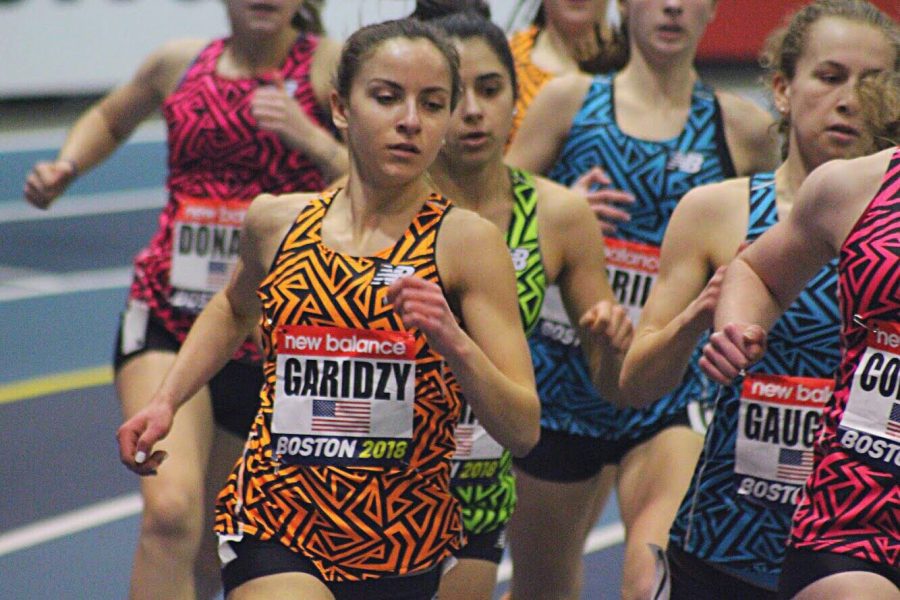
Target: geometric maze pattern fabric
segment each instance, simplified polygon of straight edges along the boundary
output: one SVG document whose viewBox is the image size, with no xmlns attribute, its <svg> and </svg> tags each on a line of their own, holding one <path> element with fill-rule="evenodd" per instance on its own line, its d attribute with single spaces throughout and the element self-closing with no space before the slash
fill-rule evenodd
<svg viewBox="0 0 900 600">
<path fill-rule="evenodd" d="M 790 543 L 795 548 L 849 555 L 873 562 L 900 568 L 900 481 L 881 462 L 841 445 L 838 427 L 847 405 L 854 372 L 867 347 L 868 324 L 873 320 L 900 324 L 900 147 L 891 160 L 879 190 L 842 245 L 839 260 L 839 283 L 842 319 L 841 337 L 843 354 L 832 399 L 825 408 L 822 434 L 818 440 L 815 469 L 807 487 L 807 494 L 795 513 Z"/>
<path fill-rule="evenodd" d="M 795 504 L 787 501 L 778 508 L 754 500 L 750 494 L 738 494 L 735 475 L 735 458 L 742 380 L 720 388 L 716 398 L 712 423 L 707 430 L 704 445 L 690 485 L 670 532 L 670 543 L 699 559 L 710 563 L 760 587 L 775 589 Z M 840 315 L 837 300 L 837 261 L 834 260 L 820 270 L 769 332 L 766 355 L 747 371 L 751 373 L 832 379 L 840 358 L 839 339 Z M 749 186 L 749 216 L 747 240 L 751 242 L 777 222 L 774 173 L 751 176 Z"/>
<path fill-rule="evenodd" d="M 211 292 L 197 291 L 180 295 L 179 306 L 173 306 L 173 290 L 169 278 L 172 265 L 174 221 L 184 197 L 219 201 L 250 200 L 263 193 L 278 194 L 301 191 L 319 191 L 327 185 L 321 174 L 309 159 L 286 146 L 274 132 L 260 130 L 250 111 L 254 91 L 267 82 L 263 78 L 229 79 L 216 74 L 216 65 L 228 41 L 220 38 L 204 48 L 185 73 L 176 90 L 164 100 L 162 109 L 168 130 L 168 201 L 159 218 L 159 227 L 149 244 L 135 258 L 135 273 L 129 297 L 147 302 L 154 318 L 182 342 L 198 312 L 211 296 Z M 281 76 L 304 112 L 316 123 L 328 129 L 330 121 L 317 105 L 309 79 L 310 66 L 319 40 L 314 36 L 300 34 L 280 70 Z M 246 342 L 234 358 L 258 361 L 260 357 L 254 343 Z"/>
<path fill-rule="evenodd" d="M 531 61 L 531 52 L 540 29 L 533 25 L 521 31 L 514 33 L 510 39 L 510 47 L 516 69 L 517 87 L 517 95 L 512 127 L 510 133 L 510 139 L 519 128 L 533 99 L 545 84 L 554 76 L 538 67 Z"/>
<path fill-rule="evenodd" d="M 538 198 L 533 176 L 522 169 L 510 168 L 510 176 L 514 200 L 512 210 L 512 216 L 506 237 L 508 247 L 516 258 L 515 264 L 520 314 L 526 335 L 532 332 L 537 322 L 545 295 L 547 282 L 539 247 L 537 209 Z"/>
<path fill-rule="evenodd" d="M 409 329 L 415 341 L 415 397 L 411 451 L 399 466 L 337 467 L 280 463 L 273 455 L 271 426 L 276 380 L 276 347 L 280 326 L 291 325 L 394 331 L 406 331 L 392 305 L 385 303 L 389 281 L 375 281 L 376 273 L 386 267 L 441 284 L 435 260 L 435 241 L 444 216 L 451 205 L 438 195 L 429 196 L 403 236 L 394 245 L 370 257 L 356 257 L 332 251 L 321 240 L 321 222 L 336 192 L 329 192 L 312 201 L 299 215 L 282 243 L 271 270 L 258 289 L 263 307 L 264 370 L 266 382 L 261 393 L 261 404 L 242 457 L 219 496 L 217 507 L 217 531 L 230 535 L 249 535 L 262 540 L 272 539 L 313 560 L 326 581 L 353 581 L 405 574 L 431 568 L 460 546 L 463 537 L 459 508 L 449 491 L 449 460 L 454 450 L 453 429 L 460 412 L 455 396 L 445 392 L 443 358 L 428 346 L 423 333 Z"/>
<path fill-rule="evenodd" d="M 595 77 L 573 122 L 568 138 L 549 177 L 568 187 L 593 166 L 600 166 L 612 180 L 611 187 L 633 193 L 636 202 L 624 207 L 631 215 L 630 221 L 619 223 L 614 238 L 659 247 L 667 224 L 677 203 L 686 192 L 699 185 L 716 182 L 735 174 L 724 136 L 721 111 L 713 90 L 699 81 L 694 85 L 689 113 L 682 131 L 672 139 L 657 141 L 639 139 L 626 134 L 618 126 L 615 117 L 613 74 Z M 693 360 L 680 388 L 644 409 L 618 409 L 600 398 L 593 386 L 582 354 L 572 335 L 550 337 L 542 334 L 545 329 L 539 325 L 529 339 L 542 406 L 542 426 L 554 430 L 612 440 L 637 438 L 652 435 L 662 422 L 684 411 L 688 400 L 703 400 L 712 388 Z M 620 302 L 629 291 L 623 289 L 618 292 Z M 546 331 L 558 329 L 560 324 L 553 324 Z"/>
</svg>

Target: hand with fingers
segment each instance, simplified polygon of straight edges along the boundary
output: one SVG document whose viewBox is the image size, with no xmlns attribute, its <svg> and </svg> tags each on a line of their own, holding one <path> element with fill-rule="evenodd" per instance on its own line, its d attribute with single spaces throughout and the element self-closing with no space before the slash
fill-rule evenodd
<svg viewBox="0 0 900 600">
<path fill-rule="evenodd" d="M 388 299 L 406 327 L 418 329 L 423 332 L 432 348 L 445 356 L 454 349 L 453 342 L 458 339 L 462 330 L 455 316 L 450 309 L 442 290 L 437 283 L 413 276 L 399 278 L 388 289 Z"/>
<path fill-rule="evenodd" d="M 251 113 L 256 120 L 260 129 L 271 131 L 277 135 L 286 143 L 297 146 L 309 127 L 316 127 L 311 119 L 304 113 L 296 99 L 288 93 L 282 74 L 275 71 L 271 76 L 271 83 L 261 85 L 254 93 L 251 102 Z"/>
<path fill-rule="evenodd" d="M 168 435 L 174 418 L 174 412 L 164 403 L 152 402 L 150 404 L 122 424 L 117 433 L 117 437 L 121 462 L 132 471 L 142 476 L 155 475 L 158 468 L 167 455 L 165 451 L 159 450 L 153 451 L 153 446 Z"/>
<path fill-rule="evenodd" d="M 601 223 L 601 227 L 604 235 L 610 235 L 615 233 L 618 223 L 630 221 L 630 214 L 616 205 L 633 204 L 635 200 L 633 195 L 625 191 L 608 188 L 612 181 L 602 168 L 595 166 L 583 174 L 570 188 L 586 198 L 595 215 Z"/>
<path fill-rule="evenodd" d="M 41 209 L 46 209 L 55 199 L 61 195 L 77 175 L 77 170 L 74 162 L 70 160 L 56 160 L 54 161 L 44 161 L 36 163 L 27 177 L 23 192 L 25 199 L 34 206 Z"/>
<path fill-rule="evenodd" d="M 761 359 L 766 349 L 767 333 L 763 328 L 754 324 L 736 323 L 729 323 L 723 329 L 712 334 L 703 349 L 703 355 L 699 362 L 700 367 L 713 380 L 725 385 L 729 384 L 749 366 Z"/>
<path fill-rule="evenodd" d="M 610 348 L 616 352 L 624 354 L 630 345 L 633 337 L 633 325 L 624 307 L 617 303 L 607 300 L 602 300 L 586 311 L 579 320 L 579 326 L 589 332 L 600 345 Z"/>
</svg>

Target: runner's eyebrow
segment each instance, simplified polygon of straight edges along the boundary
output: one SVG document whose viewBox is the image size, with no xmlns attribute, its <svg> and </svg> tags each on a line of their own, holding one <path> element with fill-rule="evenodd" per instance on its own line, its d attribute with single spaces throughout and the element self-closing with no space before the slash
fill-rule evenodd
<svg viewBox="0 0 900 600">
<path fill-rule="evenodd" d="M 377 77 L 372 79 L 368 82 L 370 86 L 381 85 L 388 87 L 395 91 L 405 91 L 405 88 L 399 83 L 392 80 Z M 429 86 L 422 89 L 419 93 L 427 94 L 440 92 L 450 94 L 449 89 L 443 86 L 438 85 L 436 86 Z"/>
<path fill-rule="evenodd" d="M 499 72 L 490 72 L 476 76 L 476 82 L 491 82 L 495 80 L 503 80 L 503 75 Z"/>
</svg>

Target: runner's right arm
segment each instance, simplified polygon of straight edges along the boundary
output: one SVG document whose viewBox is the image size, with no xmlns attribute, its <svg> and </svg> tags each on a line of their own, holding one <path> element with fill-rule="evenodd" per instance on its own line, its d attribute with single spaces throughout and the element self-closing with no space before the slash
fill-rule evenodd
<svg viewBox="0 0 900 600">
<path fill-rule="evenodd" d="M 592 78 L 582 73 L 577 73 L 556 78 L 547 83 L 534 99 L 523 122 L 505 156 L 505 162 L 533 173 L 546 175 L 557 161 L 569 136 L 572 124 L 592 83 Z M 629 213 L 621 206 L 633 203 L 635 198 L 630 193 L 609 187 L 611 180 L 599 164 L 593 165 L 572 184 L 570 189 L 586 199 L 606 234 L 614 233 L 619 222 L 629 220 Z"/>
<path fill-rule="evenodd" d="M 85 112 L 72 127 L 56 159 L 37 163 L 26 178 L 24 194 L 27 201 L 38 208 L 46 209 L 68 186 L 77 176 L 86 172 L 104 160 L 130 136 L 139 123 L 160 106 L 163 100 L 174 88 L 189 63 L 206 42 L 199 40 L 180 40 L 167 43 L 146 58 L 130 81 L 115 89 Z"/>
<path fill-rule="evenodd" d="M 575 328 L 594 384 L 604 399 L 618 405 L 626 401 L 621 397 L 618 384 L 622 363 L 633 336 L 633 326 L 624 307 L 619 304 L 607 278 L 604 243 L 600 227 L 589 208 L 575 192 L 545 178 L 537 177 L 542 260 L 546 268 L 551 263 L 559 263 L 558 272 L 552 275 L 559 288 L 569 321 Z"/>
<path fill-rule="evenodd" d="M 121 426 L 118 432 L 120 459 L 131 470 L 142 475 L 154 474 L 166 454 L 161 451 L 153 451 L 153 445 L 167 435 L 178 408 L 198 391 L 226 364 L 257 323 L 261 308 L 255 291 L 266 274 L 280 242 L 296 214 L 308 200 L 309 195 L 296 194 L 288 196 L 261 195 L 251 204 L 244 221 L 240 246 L 240 255 L 233 274 L 225 289 L 214 295 L 195 321 L 171 368 L 148 405 Z"/>
<path fill-rule="evenodd" d="M 880 182 L 879 176 L 886 166 L 888 154 L 882 153 L 850 161 L 833 160 L 814 170 L 802 184 L 794 207 L 786 219 L 776 224 L 732 261 L 727 271 L 715 317 L 715 332 L 705 346 L 700 365 L 710 378 L 722 383 L 729 383 L 741 371 L 761 357 L 765 349 L 766 332 L 794 300 L 812 276 L 829 260 L 837 256 L 844 239 L 877 190 L 867 185 L 870 180 Z"/>
</svg>

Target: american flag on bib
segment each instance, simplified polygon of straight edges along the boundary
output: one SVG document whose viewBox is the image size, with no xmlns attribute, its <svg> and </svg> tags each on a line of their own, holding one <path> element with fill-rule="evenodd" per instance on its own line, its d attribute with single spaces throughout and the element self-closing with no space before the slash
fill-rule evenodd
<svg viewBox="0 0 900 600">
<path fill-rule="evenodd" d="M 456 441 L 456 452 L 453 458 L 465 458 L 471 456 L 474 442 L 475 425 L 457 425 L 455 437 Z"/>
<path fill-rule="evenodd" d="M 229 263 L 221 261 L 211 261 L 208 265 L 207 285 L 211 287 L 220 288 L 224 287 L 227 281 Z"/>
<path fill-rule="evenodd" d="M 783 448 L 779 450 L 779 454 L 776 477 L 789 481 L 804 482 L 813 466 L 813 451 L 787 449 Z"/>
<path fill-rule="evenodd" d="M 900 402 L 894 402 L 886 425 L 886 431 L 894 437 L 900 438 Z"/>
<path fill-rule="evenodd" d="M 370 433 L 371 417 L 371 406 L 369 402 L 323 400 L 313 399 L 311 427 L 313 433 L 357 433 L 366 434 Z"/>
</svg>

